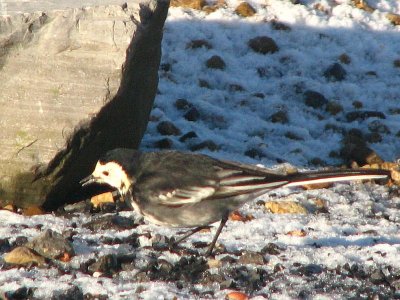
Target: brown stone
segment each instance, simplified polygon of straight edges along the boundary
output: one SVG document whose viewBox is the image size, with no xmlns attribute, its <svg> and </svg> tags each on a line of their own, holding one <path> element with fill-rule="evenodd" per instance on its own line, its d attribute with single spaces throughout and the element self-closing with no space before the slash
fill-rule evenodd
<svg viewBox="0 0 400 300">
<path fill-rule="evenodd" d="M 189 8 L 193 9 L 200 10 L 206 5 L 206 1 L 204 0 L 173 0 L 170 2 L 170 6 L 173 7 L 178 7 Z"/>
<path fill-rule="evenodd" d="M 286 233 L 287 235 L 295 237 L 304 237 L 308 234 L 307 233 L 305 230 L 301 229 L 302 230 L 293 230 Z"/>
<path fill-rule="evenodd" d="M 245 17 L 249 17 L 253 16 L 256 12 L 256 11 L 250 4 L 246 2 L 242 2 L 236 7 L 235 12 L 240 16 Z"/>
<path fill-rule="evenodd" d="M 339 61 L 344 64 L 346 64 L 346 65 L 351 63 L 351 59 L 350 56 L 349 56 L 345 53 L 341 54 L 339 57 Z"/>
<path fill-rule="evenodd" d="M 110 203 L 115 203 L 114 198 L 112 192 L 108 192 L 104 193 L 91 197 L 91 202 L 94 208 L 96 208 L 100 207 L 105 204 Z"/>
<path fill-rule="evenodd" d="M 245 222 L 250 221 L 254 219 L 254 216 L 250 214 L 243 215 L 238 211 L 233 211 L 229 216 L 229 220 L 234 221 L 238 221 Z"/>
<path fill-rule="evenodd" d="M 375 9 L 368 4 L 365 0 L 352 0 L 355 6 L 356 7 L 363 10 L 371 13 L 374 12 Z"/>
<path fill-rule="evenodd" d="M 249 298 L 249 296 L 242 292 L 236 291 L 232 291 L 227 294 L 225 298 L 228 300 L 248 300 Z"/>
<path fill-rule="evenodd" d="M 399 14 L 389 13 L 386 16 L 386 18 L 394 25 L 400 25 L 400 16 Z"/>
<path fill-rule="evenodd" d="M 332 183 L 327 182 L 325 183 L 308 184 L 303 185 L 302 187 L 306 190 L 322 189 L 331 187 L 332 185 Z"/>
<path fill-rule="evenodd" d="M 273 213 L 278 214 L 307 214 L 307 209 L 300 204 L 296 202 L 292 201 L 270 201 L 265 204 L 265 205 L 267 209 Z"/>
<path fill-rule="evenodd" d="M 36 206 L 30 206 L 23 209 L 22 210 L 22 214 L 26 216 L 31 216 L 44 214 L 45 213 L 40 207 Z"/>
<path fill-rule="evenodd" d="M 26 247 L 22 246 L 23 247 L 18 247 L 14 249 L 10 252 L 4 255 L 4 260 L 6 263 L 18 265 L 24 265 L 33 264 L 38 265 L 40 266 L 45 264 L 45 258 L 36 253 L 32 250 Z"/>
</svg>

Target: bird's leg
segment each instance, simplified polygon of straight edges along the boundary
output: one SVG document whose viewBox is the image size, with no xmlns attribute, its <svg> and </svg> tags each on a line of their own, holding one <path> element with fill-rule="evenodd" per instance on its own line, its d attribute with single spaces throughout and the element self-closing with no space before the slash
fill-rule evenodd
<svg viewBox="0 0 400 300">
<path fill-rule="evenodd" d="M 219 236 L 228 219 L 229 214 L 226 214 L 221 220 L 220 224 L 217 230 L 209 247 L 205 254 L 205 258 L 206 257 L 210 256 L 216 243 Z"/>
<path fill-rule="evenodd" d="M 200 231 L 201 230 L 209 228 L 211 226 L 199 226 L 201 227 L 197 227 L 184 233 L 185 234 L 178 239 L 179 240 L 173 241 L 172 245 L 176 245 L 180 243 L 185 240 L 192 235 Z"/>
</svg>

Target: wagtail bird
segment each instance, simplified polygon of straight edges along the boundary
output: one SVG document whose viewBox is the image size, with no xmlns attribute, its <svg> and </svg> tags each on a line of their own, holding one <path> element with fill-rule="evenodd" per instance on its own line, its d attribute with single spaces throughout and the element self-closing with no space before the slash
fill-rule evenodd
<svg viewBox="0 0 400 300">
<path fill-rule="evenodd" d="M 93 183 L 106 184 L 117 189 L 128 204 L 148 221 L 162 226 L 195 228 L 176 242 L 177 243 L 210 224 L 221 221 L 217 231 L 205 255 L 210 255 L 230 213 L 250 201 L 276 188 L 298 186 L 319 183 L 358 180 L 381 179 L 389 177 L 390 173 L 384 170 L 368 169 L 356 169 L 328 170 L 280 174 L 260 167 L 215 159 L 206 155 L 187 153 L 175 151 L 145 152 L 129 149 L 120 148 L 109 151 L 98 162 L 92 174 L 81 181 L 83 186 Z"/>
</svg>

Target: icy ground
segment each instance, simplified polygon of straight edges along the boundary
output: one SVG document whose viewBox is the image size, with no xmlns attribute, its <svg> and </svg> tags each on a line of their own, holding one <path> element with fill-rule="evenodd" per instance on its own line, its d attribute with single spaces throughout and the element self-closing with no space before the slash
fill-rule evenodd
<svg viewBox="0 0 400 300">
<path fill-rule="evenodd" d="M 227 1 L 227 5 L 209 14 L 200 11 L 171 7 L 165 27 L 159 91 L 149 127 L 143 142 L 143 148 L 156 149 L 160 145 L 182 150 L 196 148 L 215 157 L 274 167 L 277 163 L 286 162 L 304 169 L 343 163 L 339 154 L 344 131 L 357 127 L 367 136 L 371 148 L 388 162 L 399 158 L 400 140 L 400 27 L 392 25 L 385 16 L 386 12 L 400 13 L 400 1 L 390 0 L 369 1 L 377 10 L 371 13 L 355 8 L 349 0 L 317 1 L 303 0 L 297 5 L 288 0 L 250 1 L 257 12 L 253 17 L 241 18 L 234 11 L 240 1 Z M 229 291 L 239 290 L 257 299 L 331 299 L 380 297 L 400 298 L 400 246 L 399 221 L 400 196 L 396 189 L 371 183 L 335 184 L 328 189 L 306 191 L 285 189 L 272 192 L 243 207 L 241 213 L 254 215 L 254 219 L 247 222 L 229 221 L 218 242 L 226 247 L 216 258 L 232 257 L 233 261 L 208 269 L 208 276 L 183 278 L 162 273 L 162 259 L 175 266 L 181 259 L 179 254 L 149 249 L 152 242 L 147 234 L 139 237 L 140 247 L 124 242 L 133 234 L 150 232 L 170 237 L 176 231 L 145 224 L 132 229 L 115 228 L 91 230 L 84 226 L 94 218 L 101 218 L 105 215 L 78 213 L 68 216 L 50 215 L 27 217 L 0 210 L 0 239 L 18 244 L 18 237 L 34 238 L 47 228 L 62 233 L 73 231 L 72 241 L 77 255 L 70 262 L 71 270 L 63 272 L 59 267 L 0 269 L 0 289 L 6 293 L 22 287 L 32 288 L 34 298 L 49 299 L 57 294 L 68 294 L 72 286 L 78 286 L 86 299 L 165 299 L 224 298 Z M 107 254 L 135 254 L 134 267 L 124 269 L 111 276 L 95 276 L 84 271 L 81 264 Z M 306 214 L 270 214 L 261 203 L 279 199 L 294 200 L 306 206 L 317 198 L 327 203 L 326 211 Z M 280 51 L 267 55 L 258 54 L 249 48 L 248 40 L 258 36 L 268 36 L 276 42 Z M 343 109 L 335 114 L 326 108 L 327 104 L 316 107 L 305 105 L 304 94 L 308 89 L 320 93 L 331 103 L 340 104 Z M 334 63 L 340 63 L 347 73 L 343 80 L 335 81 L 324 77 L 324 71 Z M 175 135 L 162 136 L 157 128 L 161 121 L 170 121 L 181 131 Z M 355 111 L 379 111 L 385 116 L 350 120 L 345 115 Z M 264 264 L 236 262 L 242 253 L 262 253 Z M 199 233 L 182 245 L 193 249 L 192 242 L 210 242 L 214 228 L 211 233 Z M 223 69 L 207 68 L 206 61 L 214 55 L 220 56 L 226 65 Z M 152 276 L 139 279 L 139 269 L 150 262 L 155 264 Z M 209 45 L 193 49 L 189 44 L 196 39 L 206 41 Z M 276 30 L 272 21 L 285 23 L 291 30 Z M 262 250 L 270 242 L 279 247 L 276 253 Z M 182 139 L 182 135 L 194 131 L 197 137 Z M 186 99 L 188 104 L 177 107 L 177 99 Z M 132 212 L 119 212 L 120 217 L 132 216 Z M 287 118 L 271 118 L 280 111 Z"/>
</svg>

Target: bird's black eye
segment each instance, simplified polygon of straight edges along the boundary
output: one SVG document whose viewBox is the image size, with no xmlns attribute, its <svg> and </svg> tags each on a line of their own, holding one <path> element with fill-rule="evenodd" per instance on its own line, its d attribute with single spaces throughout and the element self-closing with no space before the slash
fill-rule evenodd
<svg viewBox="0 0 400 300">
<path fill-rule="evenodd" d="M 109 176 L 109 172 L 108 171 L 104 171 L 102 172 L 104 176 Z"/>
</svg>

